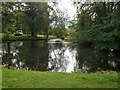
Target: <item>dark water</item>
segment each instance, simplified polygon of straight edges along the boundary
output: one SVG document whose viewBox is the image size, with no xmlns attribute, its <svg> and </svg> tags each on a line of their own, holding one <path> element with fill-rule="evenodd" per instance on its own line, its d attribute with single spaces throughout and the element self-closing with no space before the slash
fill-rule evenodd
<svg viewBox="0 0 120 90">
<path fill-rule="evenodd" d="M 111 52 L 103 52 L 97 51 L 91 48 L 83 46 L 77 43 L 71 43 L 67 42 L 61 43 L 47 43 L 43 41 L 16 41 L 14 42 L 6 42 L 0 45 L 1 47 L 0 54 L 1 52 L 2 62 L 3 66 L 10 68 L 11 66 L 16 68 L 17 69 L 23 69 L 32 70 L 43 71 L 62 72 L 75 72 L 79 71 L 88 72 L 94 72 L 98 70 L 105 70 L 120 71 L 120 56 L 119 54 L 115 54 Z"/>
</svg>

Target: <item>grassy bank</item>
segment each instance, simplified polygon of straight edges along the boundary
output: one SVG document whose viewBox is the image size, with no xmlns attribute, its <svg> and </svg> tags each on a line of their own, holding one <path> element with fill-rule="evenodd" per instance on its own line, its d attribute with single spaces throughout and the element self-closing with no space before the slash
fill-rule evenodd
<svg viewBox="0 0 120 90">
<path fill-rule="evenodd" d="M 76 73 L 64 73 L 48 72 L 38 72 L 34 71 L 18 70 L 12 70 L 5 68 L 3 68 L 2 73 L 2 82 L 3 88 L 117 88 L 118 86 L 118 74 L 116 72 L 106 73 L 107 72 L 101 73 L 102 72 L 94 73 L 90 73 L 90 74 L 78 72 Z"/>
<path fill-rule="evenodd" d="M 0 33 L 0 39 L 2 39 L 2 41 L 15 41 L 19 40 L 23 41 L 28 40 L 45 40 L 46 37 L 43 35 L 39 35 L 39 34 L 35 37 L 31 37 L 31 35 L 29 34 L 24 34 L 20 36 L 15 36 L 14 34 L 10 34 L 9 37 L 4 35 L 5 34 Z M 72 42 L 70 41 L 75 41 L 76 43 L 77 39 L 75 40 L 69 37 L 63 38 L 66 40 L 64 41 Z M 54 35 L 49 35 L 48 39 L 54 39 L 58 37 Z"/>
<path fill-rule="evenodd" d="M 37 35 L 36 37 L 32 37 L 28 34 L 26 34 L 19 36 L 15 36 L 14 34 L 10 34 L 9 37 L 1 34 L 0 37 L 2 40 L 3 41 L 10 41 L 23 40 L 44 40 L 45 38 L 45 36 L 43 35 Z M 49 39 L 56 38 L 55 36 L 51 35 L 49 35 Z"/>
</svg>

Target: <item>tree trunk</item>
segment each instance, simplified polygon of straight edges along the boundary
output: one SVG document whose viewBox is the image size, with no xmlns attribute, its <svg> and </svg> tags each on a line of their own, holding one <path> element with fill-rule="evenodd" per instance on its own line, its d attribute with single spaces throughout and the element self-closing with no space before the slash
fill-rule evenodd
<svg viewBox="0 0 120 90">
<path fill-rule="evenodd" d="M 32 30 L 31 35 L 31 37 L 35 37 L 35 34 Z"/>
<path fill-rule="evenodd" d="M 48 41 L 48 36 L 49 36 L 48 32 L 48 28 L 46 28 L 46 31 L 45 40 Z"/>
</svg>

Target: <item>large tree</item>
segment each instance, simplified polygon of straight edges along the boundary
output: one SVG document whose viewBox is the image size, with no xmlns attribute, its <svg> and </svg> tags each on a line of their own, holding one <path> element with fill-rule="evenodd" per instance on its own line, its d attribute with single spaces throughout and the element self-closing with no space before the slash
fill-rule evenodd
<svg viewBox="0 0 120 90">
<path fill-rule="evenodd" d="M 31 35 L 31 36 L 35 36 L 37 33 L 42 32 L 46 34 L 47 34 L 48 30 L 49 22 L 49 13 L 47 9 L 48 9 L 48 7 L 47 3 L 43 2 L 45 3 L 38 2 L 40 3 L 35 2 L 33 3 L 26 3 L 27 6 L 26 11 L 26 23 L 28 23 L 29 28 Z"/>
</svg>

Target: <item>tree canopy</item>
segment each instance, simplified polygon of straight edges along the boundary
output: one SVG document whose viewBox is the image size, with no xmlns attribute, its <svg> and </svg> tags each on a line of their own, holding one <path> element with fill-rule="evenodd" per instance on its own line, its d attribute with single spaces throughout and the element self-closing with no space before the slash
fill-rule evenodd
<svg viewBox="0 0 120 90">
<path fill-rule="evenodd" d="M 95 48 L 101 50 L 107 49 L 108 50 L 114 49 L 115 50 L 120 50 L 120 16 L 120 2 L 92 2 L 89 4 L 77 2 L 79 3 L 77 5 L 74 1 L 73 3 L 76 7 L 77 11 L 77 16 L 78 17 L 73 20 L 69 21 L 69 18 L 65 10 L 64 11 L 60 9 L 58 4 L 59 0 L 54 1 L 56 2 L 48 2 L 50 3 L 44 2 L 18 2 L 3 2 L 2 5 L 2 29 L 4 34 L 8 36 L 13 33 L 14 33 L 19 29 L 23 30 L 23 32 L 29 34 L 34 37 L 38 34 L 42 34 L 46 36 L 46 39 L 48 39 L 48 35 L 51 34 L 57 36 L 58 38 L 62 38 L 68 36 L 66 35 L 71 35 L 73 39 L 75 36 L 77 41 L 78 39 L 78 42 L 82 42 L 88 44 L 89 44 Z"/>
<path fill-rule="evenodd" d="M 113 49 L 117 50 L 120 49 L 120 27 L 119 29 L 120 21 L 120 2 L 95 2 L 87 5 L 86 4 L 84 5 L 82 5 L 81 9 L 78 10 L 77 23 L 78 30 L 81 34 L 81 39 L 85 42 L 86 42 L 90 43 L 93 47 L 101 50 L 106 49 Z"/>
<path fill-rule="evenodd" d="M 49 14 L 48 7 L 47 3 L 43 2 L 44 3 L 40 2 L 39 3 L 35 2 L 29 3 L 31 2 L 25 3 L 17 3 L 13 2 L 7 3 L 9 2 L 6 2 L 2 3 L 2 25 L 3 33 L 7 34 L 12 33 L 13 33 L 18 29 L 22 29 L 24 33 L 30 33 L 32 37 L 33 36 L 34 36 L 38 33 L 42 33 L 46 34 L 48 29 L 49 23 Z"/>
</svg>

